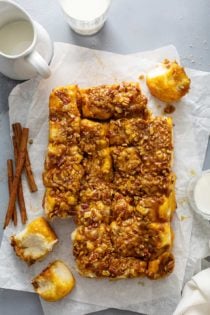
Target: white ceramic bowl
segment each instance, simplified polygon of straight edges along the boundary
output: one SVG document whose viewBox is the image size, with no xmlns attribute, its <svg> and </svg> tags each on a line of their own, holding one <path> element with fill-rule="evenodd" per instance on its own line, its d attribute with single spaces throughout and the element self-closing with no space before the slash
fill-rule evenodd
<svg viewBox="0 0 210 315">
<path fill-rule="evenodd" d="M 200 183 L 201 178 L 207 174 L 210 174 L 210 170 L 205 170 L 207 171 L 203 171 L 200 176 L 194 177 L 190 182 L 187 188 L 187 192 L 188 200 L 190 204 L 194 211 L 205 219 L 208 220 L 210 220 L 210 210 L 209 212 L 199 206 L 198 201 L 196 197 L 195 192 L 197 192 L 198 186 Z M 208 191 L 206 191 L 209 195 L 210 193 L 210 187 L 208 187 Z M 209 206 L 210 208 L 210 205 Z"/>
</svg>

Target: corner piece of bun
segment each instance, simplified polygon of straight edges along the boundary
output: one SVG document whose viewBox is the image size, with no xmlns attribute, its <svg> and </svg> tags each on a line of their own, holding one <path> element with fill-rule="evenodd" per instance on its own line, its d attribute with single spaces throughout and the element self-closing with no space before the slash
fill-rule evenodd
<svg viewBox="0 0 210 315">
<path fill-rule="evenodd" d="M 45 300 L 50 302 L 54 302 L 59 300 L 63 298 L 72 291 L 75 285 L 75 280 L 69 268 L 60 260 L 53 261 L 51 264 L 32 280 L 32 284 L 36 293 L 37 293 Z"/>
<path fill-rule="evenodd" d="M 42 217 L 38 217 L 32 221 L 26 226 L 24 230 L 20 232 L 15 235 L 11 236 L 11 244 L 15 251 L 17 256 L 24 261 L 29 265 L 30 265 L 39 260 L 42 260 L 48 253 L 52 251 L 53 247 L 58 241 L 58 239 L 55 233 L 47 221 Z"/>
<path fill-rule="evenodd" d="M 188 93 L 190 86 L 191 82 L 184 69 L 184 68 L 175 61 L 164 60 L 163 62 L 159 64 L 153 69 L 148 72 L 146 76 L 146 82 L 149 89 L 152 95 L 158 99 L 162 101 L 167 103 L 179 101 L 184 95 Z"/>
</svg>

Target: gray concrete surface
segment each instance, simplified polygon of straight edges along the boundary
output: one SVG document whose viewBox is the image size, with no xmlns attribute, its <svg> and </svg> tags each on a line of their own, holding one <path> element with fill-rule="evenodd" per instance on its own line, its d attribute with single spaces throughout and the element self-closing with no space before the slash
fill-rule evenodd
<svg viewBox="0 0 210 315">
<path fill-rule="evenodd" d="M 124 54 L 153 49 L 170 44 L 174 44 L 177 48 L 180 54 L 183 65 L 189 67 L 206 71 L 210 71 L 210 60 L 209 56 L 210 42 L 209 32 L 210 28 L 210 1 L 206 0 L 178 0 L 174 1 L 162 0 L 114 0 L 111 7 L 108 20 L 103 29 L 97 34 L 89 37 L 85 37 L 75 34 L 66 23 L 63 17 L 59 6 L 56 0 L 18 0 L 17 2 L 25 8 L 31 15 L 36 20 L 45 27 L 54 41 L 59 41 L 68 42 L 77 45 Z M 12 156 L 10 147 L 9 128 L 7 110 L 8 108 L 7 99 L 10 92 L 17 82 L 8 79 L 0 74 L 0 167 L 0 240 L 2 236 L 2 229 L 4 213 L 6 207 L 8 194 L 5 172 L 5 161 Z M 38 297 L 34 294 L 7 290 L 0 290 L 0 315 L 43 315 Z M 96 314 L 100 315 L 113 315 L 136 314 L 110 309 Z M 205 168 L 210 165 L 205 162 Z"/>
</svg>

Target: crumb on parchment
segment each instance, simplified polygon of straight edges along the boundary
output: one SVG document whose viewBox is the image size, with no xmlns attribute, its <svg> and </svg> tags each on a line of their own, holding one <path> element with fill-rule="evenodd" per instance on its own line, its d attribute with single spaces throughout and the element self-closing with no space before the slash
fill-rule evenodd
<svg viewBox="0 0 210 315">
<path fill-rule="evenodd" d="M 138 281 L 138 284 L 142 286 L 145 286 L 145 283 L 141 281 Z"/>
<path fill-rule="evenodd" d="M 181 206 L 185 204 L 185 202 L 186 204 L 188 200 L 187 197 L 181 197 L 183 198 L 179 198 L 177 201 L 177 203 Z"/>
<path fill-rule="evenodd" d="M 164 109 L 164 113 L 167 114 L 173 114 L 171 113 L 175 112 L 176 109 L 174 105 L 170 104 L 166 104 L 165 108 Z"/>
<path fill-rule="evenodd" d="M 190 170 L 190 175 L 192 176 L 196 176 L 197 175 L 195 170 L 193 169 Z"/>
<path fill-rule="evenodd" d="M 180 221 L 183 221 L 189 218 L 188 216 L 182 215 L 180 217 Z"/>
</svg>

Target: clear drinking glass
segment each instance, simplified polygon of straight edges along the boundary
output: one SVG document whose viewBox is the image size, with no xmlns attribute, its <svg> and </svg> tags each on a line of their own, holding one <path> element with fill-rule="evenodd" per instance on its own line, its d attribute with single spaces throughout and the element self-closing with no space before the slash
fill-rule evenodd
<svg viewBox="0 0 210 315">
<path fill-rule="evenodd" d="M 82 35 L 91 35 L 97 33 L 103 26 L 107 18 L 108 11 L 112 0 L 59 0 L 61 7 L 67 22 L 74 31 Z"/>
</svg>

